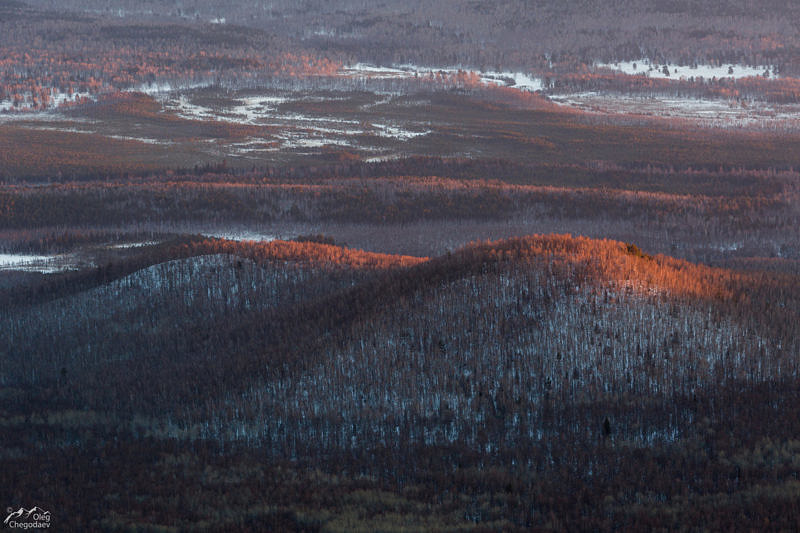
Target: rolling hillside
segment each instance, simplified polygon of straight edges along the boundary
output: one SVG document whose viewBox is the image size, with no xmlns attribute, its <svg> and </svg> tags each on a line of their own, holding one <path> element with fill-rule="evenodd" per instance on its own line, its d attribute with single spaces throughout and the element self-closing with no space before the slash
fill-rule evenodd
<svg viewBox="0 0 800 533">
<path fill-rule="evenodd" d="M 53 437 L 48 448 L 78 442 L 81 450 L 106 449 L 113 435 L 130 435 L 130 444 L 182 462 L 187 476 L 195 463 L 177 450 L 226 448 L 235 470 L 253 462 L 252 449 L 306 478 L 305 464 L 324 465 L 341 475 L 340 486 L 393 491 L 407 499 L 404 513 L 444 520 L 454 511 L 469 522 L 515 527 L 602 524 L 611 517 L 642 525 L 668 511 L 658 501 L 695 513 L 715 500 L 709 486 L 691 483 L 688 496 L 658 476 L 648 479 L 650 507 L 629 507 L 645 487 L 623 476 L 632 457 L 670 458 L 665 475 L 681 476 L 675 457 L 697 461 L 704 455 L 710 468 L 733 484 L 723 506 L 773 486 L 757 500 L 771 510 L 784 506 L 783 492 L 797 490 L 764 477 L 792 462 L 750 463 L 749 454 L 768 445 L 739 430 L 761 420 L 778 449 L 791 449 L 797 404 L 786 403 L 798 371 L 800 300 L 796 276 L 715 269 L 642 252 L 634 245 L 555 234 L 473 244 L 435 259 L 375 255 L 325 244 L 188 239 L 141 254 L 150 265 L 54 299 L 3 312 L 2 377 L 10 407 Z M 571 515 L 554 523 L 544 510 L 576 513 L 575 501 L 557 499 L 562 489 L 593 486 L 592 501 L 609 515 Z M 16 432 L 4 449 L 4 459 L 37 457 L 25 446 L 24 419 L 6 410 L 2 426 Z M 255 512 L 259 518 L 302 530 L 301 501 Z M 475 495 L 470 502 L 450 499 L 445 488 L 453 475 Z M 380 496 L 375 511 L 349 524 L 370 529 L 389 512 Z M 439 506 L 414 513 L 411 501 L 436 496 Z M 349 503 L 319 502 L 332 521 Z M 169 504 L 154 504 L 147 516 L 163 521 Z M 195 510 L 197 518 L 218 508 L 207 502 Z M 731 402 L 731 395 L 753 398 L 751 403 Z M 560 480 L 563 488 L 552 492 L 552 480 Z M 132 482 L 113 476 L 112 485 Z M 204 480 L 206 489 L 221 481 Z"/>
</svg>

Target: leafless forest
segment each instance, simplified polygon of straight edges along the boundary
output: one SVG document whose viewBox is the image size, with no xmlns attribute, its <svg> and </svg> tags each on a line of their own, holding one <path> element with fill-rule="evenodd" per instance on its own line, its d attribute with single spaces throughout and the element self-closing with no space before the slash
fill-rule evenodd
<svg viewBox="0 0 800 533">
<path fill-rule="evenodd" d="M 54 531 L 788 531 L 800 529 L 800 32 L 800 6 L 784 1 L 387 1 L 256 1 L 0 0 L 0 502 L 26 527 L 43 527 L 43 519 L 12 512 L 36 507 Z"/>
</svg>

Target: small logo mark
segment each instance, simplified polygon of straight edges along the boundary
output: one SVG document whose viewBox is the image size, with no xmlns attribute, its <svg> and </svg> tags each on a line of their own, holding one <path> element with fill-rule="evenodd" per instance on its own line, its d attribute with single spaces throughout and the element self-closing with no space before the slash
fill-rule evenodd
<svg viewBox="0 0 800 533">
<path fill-rule="evenodd" d="M 36 506 L 26 510 L 23 506 L 16 510 L 11 507 L 6 508 L 8 514 L 3 523 L 10 528 L 31 529 L 42 529 L 50 527 L 50 512 Z"/>
</svg>

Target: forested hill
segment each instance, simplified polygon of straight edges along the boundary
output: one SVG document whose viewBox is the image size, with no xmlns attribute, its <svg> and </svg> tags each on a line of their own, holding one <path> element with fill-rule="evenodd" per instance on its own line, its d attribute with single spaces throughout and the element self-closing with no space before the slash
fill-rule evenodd
<svg viewBox="0 0 800 533">
<path fill-rule="evenodd" d="M 644 253 L 633 244 L 560 235 L 539 235 L 471 245 L 433 259 L 378 255 L 315 242 L 233 242 L 220 239 L 186 238 L 136 250 L 90 280 L 75 273 L 60 278 L 59 296 L 5 308 L 0 313 L 0 374 L 4 391 L 3 427 L 10 429 L 3 469 L 24 462 L 32 473 L 95 459 L 108 477 L 101 483 L 86 477 L 84 470 L 56 474 L 79 482 L 85 496 L 134 491 L 140 500 L 107 500 L 113 514 L 87 504 L 71 504 L 75 528 L 83 517 L 107 524 L 172 523 L 189 529 L 202 521 L 243 531 L 245 522 L 290 529 L 318 528 L 352 505 L 360 509 L 373 490 L 401 491 L 404 498 L 394 512 L 383 496 L 372 503 L 373 514 L 351 519 L 350 527 L 377 528 L 388 512 L 425 516 L 452 529 L 463 520 L 478 521 L 506 529 L 549 524 L 603 527 L 622 522 L 645 528 L 670 516 L 659 498 L 670 498 L 682 511 L 722 527 L 722 513 L 706 514 L 707 505 L 754 508 L 745 495 L 757 490 L 761 511 L 788 528 L 793 517 L 783 477 L 800 417 L 791 399 L 797 368 L 800 310 L 797 276 L 756 271 L 737 272 Z M 228 478 L 204 477 L 198 494 L 169 477 L 179 469 L 182 480 L 209 466 L 222 448 L 228 468 L 269 472 L 275 483 L 239 475 L 236 486 L 271 499 L 279 507 L 244 510 L 242 501 L 223 517 L 210 495 Z M 287 491 L 286 474 L 320 487 L 327 484 L 304 470 L 304 463 L 342 474 L 333 486 L 351 499 L 333 502 Z M 116 462 L 135 448 L 139 468 L 123 479 Z M 474 500 L 466 503 L 441 492 L 455 477 Z M 137 474 L 146 469 L 180 497 L 157 499 L 152 477 Z M 69 462 L 49 463 L 43 455 L 68 444 Z M 754 456 L 769 445 L 778 459 L 759 462 Z M 643 465 L 662 474 L 636 477 L 633 465 Z M 335 515 L 304 514 L 308 505 L 324 507 Z M 13 486 L 30 488 L 32 480 L 16 472 Z M 71 497 L 54 489 L 48 496 L 50 503 Z M 436 501 L 423 515 L 413 502 Z M 698 481 L 685 476 L 698 467 L 707 473 Z M 179 500 L 195 502 L 192 512 L 180 511 Z M 692 486 L 689 497 L 678 500 L 682 486 Z M 583 504 L 606 514 L 582 514 Z M 567 496 L 584 490 L 582 504 Z M 761 426 L 758 438 L 746 428 Z M 648 506 L 631 505 L 644 496 Z"/>
<path fill-rule="evenodd" d="M 33 301 L 19 294 L 62 294 L 5 316 L 4 336 L 11 352 L 4 365 L 6 382 L 51 387 L 66 373 L 76 396 L 91 405 L 153 410 L 180 409 L 188 397 L 215 405 L 217 396 L 271 383 L 303 371 L 334 379 L 331 362 L 359 353 L 370 372 L 394 361 L 429 361 L 403 375 L 410 379 L 430 379 L 426 364 L 436 364 L 448 376 L 469 357 L 486 366 L 485 386 L 510 378 L 500 361 L 510 365 L 537 365 L 526 393 L 535 404 L 548 387 L 567 388 L 576 399 L 597 391 L 658 394 L 695 391 L 711 383 L 741 380 L 756 382 L 794 376 L 797 371 L 790 353 L 796 347 L 799 318 L 796 276 L 761 272 L 739 273 L 642 253 L 635 245 L 566 236 L 536 236 L 474 245 L 431 260 L 366 253 L 318 243 L 239 243 L 217 239 L 193 239 L 156 246 L 125 260 L 82 274 L 64 274 L 46 287 L 7 288 L 12 300 Z M 119 380 L 119 387 L 92 387 L 100 375 Z M 380 383 L 363 375 L 349 374 L 361 388 Z M 123 332 L 114 325 L 124 318 L 134 326 Z M 140 393 L 133 397 L 118 392 L 136 386 Z M 188 377 L 163 389 L 174 374 Z M 433 385 L 418 389 L 424 395 L 436 389 Z"/>
</svg>

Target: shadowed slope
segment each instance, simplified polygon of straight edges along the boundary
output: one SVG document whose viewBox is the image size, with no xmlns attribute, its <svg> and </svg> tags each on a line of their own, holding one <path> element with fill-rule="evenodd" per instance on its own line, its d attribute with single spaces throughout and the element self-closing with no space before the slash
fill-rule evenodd
<svg viewBox="0 0 800 533">
<path fill-rule="evenodd" d="M 700 266 L 663 256 L 652 257 L 625 243 L 550 235 L 476 244 L 435 259 L 388 256 L 311 243 L 247 243 L 199 239 L 163 247 L 161 257 L 230 257 L 199 269 L 188 263 L 174 263 L 175 271 L 203 272 L 168 292 L 116 292 L 119 301 L 109 300 L 110 319 L 77 326 L 81 340 L 70 353 L 48 350 L 49 364 L 35 364 L 36 343 L 50 335 L 64 336 L 65 316 L 81 316 L 86 299 L 72 296 L 57 303 L 36 307 L 7 330 L 12 337 L 7 379 L 53 385 L 63 367 L 73 383 L 69 394 L 95 405 L 157 414 L 169 410 L 187 422 L 225 418 L 220 403 L 249 406 L 248 424 L 270 415 L 289 393 L 284 384 L 309 379 L 329 381 L 329 392 L 313 387 L 313 401 L 333 406 L 345 396 L 342 384 L 363 389 L 363 397 L 378 406 L 393 394 L 404 394 L 384 405 L 389 413 L 407 401 L 424 406 L 425 417 L 439 409 L 429 399 L 462 386 L 446 377 L 483 367 L 482 386 L 496 390 L 495 384 L 527 372 L 527 401 L 537 404 L 549 393 L 571 402 L 619 392 L 656 394 L 685 393 L 714 382 L 772 380 L 798 372 L 793 352 L 799 300 L 794 277 L 777 274 L 746 274 Z M 114 323 L 125 318 L 125 304 L 144 315 L 133 322 L 148 327 L 121 335 Z M 427 382 L 433 375 L 447 391 L 432 382 L 415 392 L 413 384 Z M 243 277 L 240 257 L 247 259 L 246 270 L 256 277 Z M 392 369 L 405 368 L 401 376 L 392 377 Z M 151 346 L 138 339 L 145 330 Z M 94 299 L 111 289 L 98 287 Z M 301 415 L 286 411 L 287 421 Z M 170 276 L 168 263 L 161 276 Z M 469 397 L 479 390 L 470 385 Z"/>
</svg>

